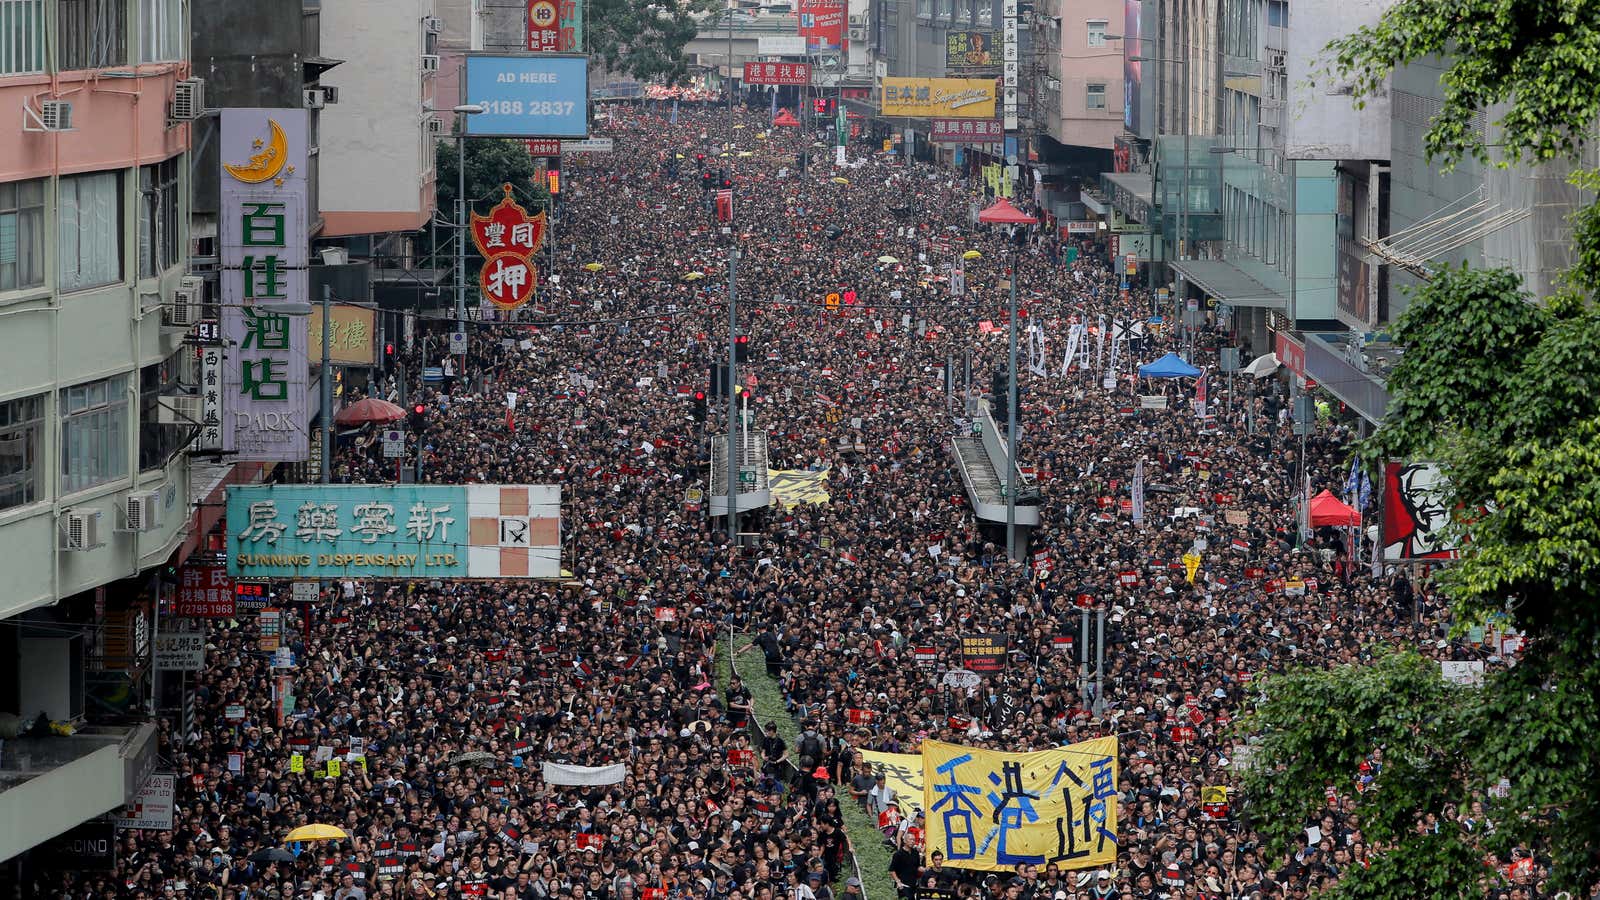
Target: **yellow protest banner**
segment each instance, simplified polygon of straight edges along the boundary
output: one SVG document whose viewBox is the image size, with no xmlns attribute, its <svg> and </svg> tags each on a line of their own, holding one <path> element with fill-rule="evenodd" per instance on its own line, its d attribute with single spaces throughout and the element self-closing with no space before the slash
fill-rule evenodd
<svg viewBox="0 0 1600 900">
<path fill-rule="evenodd" d="M 291 754 L 289 762 L 289 769 L 291 773 L 298 774 L 305 774 L 305 763 L 304 756 L 300 753 L 296 752 Z"/>
<path fill-rule="evenodd" d="M 791 507 L 800 504 L 827 504 L 830 499 L 827 489 L 828 470 L 778 470 L 768 469 L 768 486 L 772 497 L 780 506 Z"/>
<path fill-rule="evenodd" d="M 1117 741 L 1113 736 L 1028 754 L 980 750 L 936 741 L 922 742 L 926 812 L 926 852 L 941 851 L 948 866 L 980 870 L 1012 870 L 1023 864 L 1042 866 L 1052 862 L 1067 870 L 1115 864 L 1117 854 L 1118 778 Z"/>
<path fill-rule="evenodd" d="M 894 789 L 896 796 L 896 804 L 899 808 L 902 816 L 909 818 L 922 808 L 924 796 L 923 765 L 921 754 L 903 754 L 861 750 L 862 758 L 871 768 L 874 775 L 881 773 L 886 776 L 886 784 Z"/>
<path fill-rule="evenodd" d="M 341 778 L 342 770 L 341 762 L 338 758 L 329 759 L 326 765 L 327 778 Z"/>
<path fill-rule="evenodd" d="M 1193 584 L 1202 559 L 1200 555 L 1189 551 L 1182 556 L 1182 562 L 1185 568 L 1186 575 L 1186 579 L 1189 583 Z"/>
</svg>

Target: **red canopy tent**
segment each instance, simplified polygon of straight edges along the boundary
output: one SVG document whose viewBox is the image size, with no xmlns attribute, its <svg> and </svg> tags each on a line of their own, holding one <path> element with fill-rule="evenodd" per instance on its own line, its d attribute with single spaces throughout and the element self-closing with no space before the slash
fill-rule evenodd
<svg viewBox="0 0 1600 900">
<path fill-rule="evenodd" d="M 773 126 L 797 127 L 801 124 L 787 108 L 781 110 L 773 122 Z"/>
<path fill-rule="evenodd" d="M 994 203 L 982 210 L 979 215 L 980 222 L 990 224 L 1025 225 L 1037 224 L 1038 219 L 1019 210 L 1007 199 L 1002 197 L 997 199 Z"/>
<path fill-rule="evenodd" d="M 1311 498 L 1310 505 L 1310 523 L 1312 527 L 1333 526 L 1343 527 L 1361 525 L 1361 517 L 1359 512 L 1342 502 L 1327 489 Z"/>
</svg>

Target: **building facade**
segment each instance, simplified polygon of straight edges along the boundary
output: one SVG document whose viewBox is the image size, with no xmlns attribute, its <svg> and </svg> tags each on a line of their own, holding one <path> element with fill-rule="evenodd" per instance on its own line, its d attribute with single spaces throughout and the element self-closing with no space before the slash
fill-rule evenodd
<svg viewBox="0 0 1600 900">
<path fill-rule="evenodd" d="M 183 451 L 196 430 L 187 393 L 197 390 L 193 349 L 183 343 L 193 308 L 185 302 L 191 129 L 195 107 L 184 0 L 91 3 L 62 0 L 0 1 L 0 104 L 16 117 L 0 133 L 0 354 L 0 538 L 6 574 L 0 605 L 0 716 L 75 722 L 77 735 L 0 741 L 0 861 L 130 802 L 156 764 L 154 728 L 144 720 L 155 704 L 151 653 L 164 571 L 180 557 L 191 499 L 189 461 Z"/>
</svg>

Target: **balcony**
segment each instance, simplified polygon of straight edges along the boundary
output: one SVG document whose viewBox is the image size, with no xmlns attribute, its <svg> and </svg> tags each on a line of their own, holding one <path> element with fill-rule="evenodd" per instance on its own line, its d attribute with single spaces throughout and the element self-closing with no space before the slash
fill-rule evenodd
<svg viewBox="0 0 1600 900">
<path fill-rule="evenodd" d="M 157 734 L 154 725 L 143 723 L 127 727 L 93 727 L 70 736 L 30 737 L 0 740 L 0 821 L 27 823 L 27 828 L 0 829 L 0 860 L 8 859 L 87 820 L 121 808 L 131 802 L 157 763 Z"/>
</svg>

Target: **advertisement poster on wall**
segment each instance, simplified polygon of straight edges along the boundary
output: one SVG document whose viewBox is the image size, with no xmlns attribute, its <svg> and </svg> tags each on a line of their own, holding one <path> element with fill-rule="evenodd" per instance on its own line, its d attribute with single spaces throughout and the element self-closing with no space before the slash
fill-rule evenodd
<svg viewBox="0 0 1600 900">
<path fill-rule="evenodd" d="M 842 0 L 801 0 L 798 9 L 799 26 L 798 33 L 806 39 L 809 53 L 838 52 L 844 48 L 845 22 L 847 6 Z"/>
</svg>

